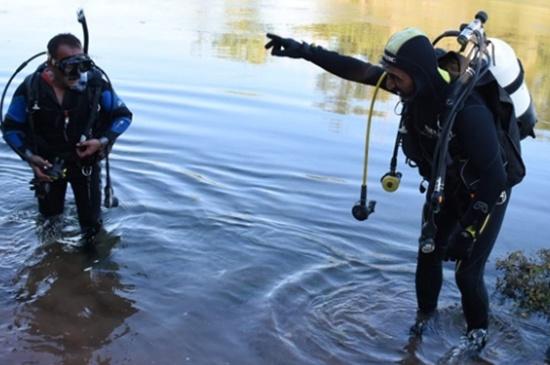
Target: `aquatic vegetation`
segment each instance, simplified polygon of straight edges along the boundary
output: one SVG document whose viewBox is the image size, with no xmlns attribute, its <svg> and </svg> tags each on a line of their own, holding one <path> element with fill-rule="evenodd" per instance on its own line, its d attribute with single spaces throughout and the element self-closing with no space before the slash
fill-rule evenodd
<svg viewBox="0 0 550 365">
<path fill-rule="evenodd" d="M 497 278 L 496 289 L 505 298 L 512 299 L 522 313 L 526 315 L 534 313 L 541 314 L 550 320 L 550 249 L 542 249 L 537 252 L 537 257 L 526 257 L 522 251 L 511 252 L 507 258 L 497 260 L 496 265 L 497 269 L 503 272 L 503 276 Z"/>
</svg>

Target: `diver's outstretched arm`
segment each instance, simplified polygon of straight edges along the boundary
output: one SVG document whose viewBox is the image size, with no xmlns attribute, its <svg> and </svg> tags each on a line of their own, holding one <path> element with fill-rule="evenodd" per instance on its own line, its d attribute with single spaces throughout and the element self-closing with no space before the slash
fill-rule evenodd
<svg viewBox="0 0 550 365">
<path fill-rule="evenodd" d="M 265 36 L 271 40 L 265 45 L 265 49 L 271 49 L 271 54 L 275 56 L 306 59 L 329 72 L 344 79 L 374 86 L 384 71 L 382 67 L 348 56 L 338 54 L 337 52 L 326 50 L 320 46 L 318 46 L 304 42 L 301 43 L 291 38 L 283 38 L 274 34 L 269 33 Z M 384 90 L 386 85 L 381 85 Z"/>
</svg>

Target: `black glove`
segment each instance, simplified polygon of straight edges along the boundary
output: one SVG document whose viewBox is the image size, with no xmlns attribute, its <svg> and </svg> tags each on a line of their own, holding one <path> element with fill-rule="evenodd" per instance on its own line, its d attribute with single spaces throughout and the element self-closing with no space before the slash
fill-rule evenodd
<svg viewBox="0 0 550 365">
<path fill-rule="evenodd" d="M 280 56 L 294 58 L 303 58 L 309 49 L 309 45 L 305 42 L 301 43 L 291 38 L 283 38 L 275 34 L 267 33 L 266 37 L 270 39 L 270 41 L 264 45 L 265 49 L 272 49 L 271 54 L 275 56 Z"/>
<path fill-rule="evenodd" d="M 465 260 L 470 257 L 476 240 L 476 230 L 472 227 L 462 228 L 459 224 L 458 227 L 453 231 L 449 237 L 447 246 L 445 247 L 444 256 L 445 261 Z"/>
</svg>

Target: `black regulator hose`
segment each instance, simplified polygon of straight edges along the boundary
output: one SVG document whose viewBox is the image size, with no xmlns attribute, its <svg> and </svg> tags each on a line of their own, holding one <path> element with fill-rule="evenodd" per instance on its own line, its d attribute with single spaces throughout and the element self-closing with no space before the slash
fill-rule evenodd
<svg viewBox="0 0 550 365">
<path fill-rule="evenodd" d="M 380 180 L 383 188 L 386 192 L 395 192 L 399 187 L 402 175 L 400 172 L 396 171 L 397 167 L 397 158 L 399 147 L 401 143 L 402 135 L 401 130 L 403 126 L 403 118 L 399 125 L 393 150 L 392 157 L 390 163 L 390 171 L 383 175 Z"/>
<path fill-rule="evenodd" d="M 105 164 L 106 178 L 106 182 L 104 190 L 104 205 L 106 208 L 119 207 L 119 202 L 118 198 L 114 194 L 114 190 L 112 186 L 110 175 L 110 170 L 109 155 L 110 153 L 109 146 L 106 146 L 107 150 L 105 152 Z M 105 78 L 107 81 L 108 86 L 110 90 L 111 100 L 111 105 L 114 106 L 114 91 L 110 80 L 106 72 L 98 66 L 96 64 L 94 68 L 97 68 Z M 108 119 L 112 119 L 112 115 L 111 117 Z M 111 112 L 112 114 L 112 107 Z"/>
<path fill-rule="evenodd" d="M 104 190 L 104 206 L 107 208 L 119 207 L 119 202 L 118 198 L 114 195 L 114 191 L 112 187 L 110 176 L 109 155 L 108 151 L 105 156 L 106 172 L 106 184 Z"/>
<path fill-rule="evenodd" d="M 28 63 L 37 58 L 41 56 L 46 54 L 46 52 L 41 52 L 34 55 L 22 63 L 11 76 L 6 84 L 1 96 L 0 103 L 0 118 L 3 122 L 3 106 L 5 98 L 5 96 L 10 85 L 12 81 L 18 73 L 28 65 Z"/>
</svg>

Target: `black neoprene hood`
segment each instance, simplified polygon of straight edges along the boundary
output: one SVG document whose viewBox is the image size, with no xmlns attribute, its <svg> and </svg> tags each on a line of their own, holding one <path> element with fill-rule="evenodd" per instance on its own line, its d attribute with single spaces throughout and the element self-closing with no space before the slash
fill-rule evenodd
<svg viewBox="0 0 550 365">
<path fill-rule="evenodd" d="M 406 72 L 414 80 L 415 86 L 415 96 L 424 95 L 424 96 L 437 94 L 440 89 L 442 80 L 438 73 L 438 67 L 437 60 L 434 48 L 426 34 L 415 28 L 407 28 L 392 35 L 386 44 L 381 62 L 384 67 L 393 66 Z"/>
</svg>

